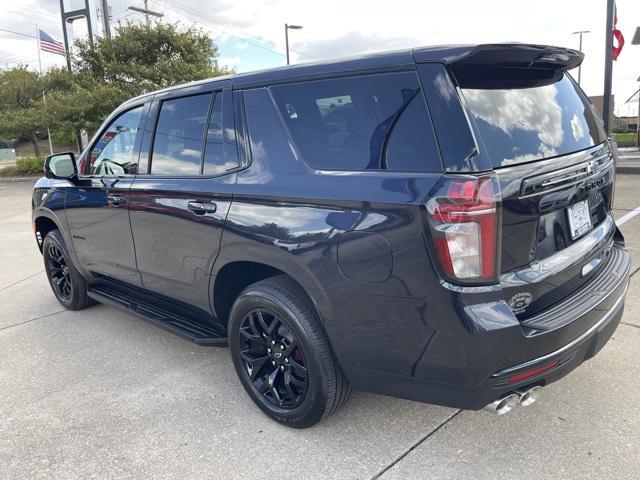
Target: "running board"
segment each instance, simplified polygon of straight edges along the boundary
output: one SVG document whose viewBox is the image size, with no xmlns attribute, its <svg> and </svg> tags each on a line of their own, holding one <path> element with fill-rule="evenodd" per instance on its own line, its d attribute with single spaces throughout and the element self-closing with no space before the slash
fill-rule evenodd
<svg viewBox="0 0 640 480">
<path fill-rule="evenodd" d="M 111 305 L 134 314 L 147 321 L 178 335 L 182 336 L 199 345 L 206 346 L 228 346 L 228 341 L 224 328 L 171 312 L 162 308 L 145 303 L 134 297 L 101 285 L 92 287 L 87 291 L 90 297 L 101 303 Z"/>
</svg>

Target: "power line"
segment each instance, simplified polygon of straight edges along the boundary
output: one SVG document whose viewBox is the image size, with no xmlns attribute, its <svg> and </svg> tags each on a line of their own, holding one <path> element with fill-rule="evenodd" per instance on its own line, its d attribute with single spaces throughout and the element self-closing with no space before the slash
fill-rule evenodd
<svg viewBox="0 0 640 480">
<path fill-rule="evenodd" d="M 17 9 L 29 12 L 34 12 L 41 16 L 48 17 L 52 19 L 58 19 L 58 15 L 46 12 L 47 11 L 36 10 L 32 8 L 24 7 L 17 5 L 11 5 L 12 8 L 17 8 Z"/>
<path fill-rule="evenodd" d="M 0 59 L 0 63 L 4 63 L 13 61 L 18 60 L 24 58 L 26 58 L 25 55 L 21 54 L 16 54 L 18 55 L 8 55 L 1 58 Z"/>
<path fill-rule="evenodd" d="M 250 41 L 245 37 L 249 37 L 261 42 L 265 42 L 262 38 L 249 34 L 230 24 L 221 20 L 206 15 L 201 12 L 196 11 L 179 2 L 174 1 L 173 4 L 179 7 L 184 11 L 180 11 L 170 8 L 168 9 L 179 15 L 182 15 L 190 19 L 196 23 L 212 25 L 210 23 L 215 23 L 236 31 L 240 32 L 242 36 L 236 35 L 227 31 L 228 34 L 238 39 L 257 47 L 284 57 L 286 54 L 264 46 L 260 44 Z M 304 57 L 313 58 L 306 54 L 290 49 L 292 51 Z M 185 11 L 197 17 L 195 18 L 186 14 Z M 203 21 L 202 18 L 206 19 L 210 22 Z"/>
<path fill-rule="evenodd" d="M 4 11 L 18 15 L 19 15 L 32 18 L 38 20 L 42 22 L 47 22 L 53 24 L 59 25 L 59 22 L 55 21 L 39 16 L 31 15 L 24 13 L 7 9 L 4 9 Z"/>
<path fill-rule="evenodd" d="M 23 64 L 29 65 L 34 62 L 35 62 L 35 56 L 27 56 L 25 57 L 19 58 L 11 60 L 4 60 L 0 61 L 0 64 L 6 65 L 10 65 Z"/>
<path fill-rule="evenodd" d="M 22 36 L 34 38 L 38 38 L 36 36 L 31 34 L 27 34 L 10 30 L 2 28 L 0 28 L 0 31 Z"/>
</svg>

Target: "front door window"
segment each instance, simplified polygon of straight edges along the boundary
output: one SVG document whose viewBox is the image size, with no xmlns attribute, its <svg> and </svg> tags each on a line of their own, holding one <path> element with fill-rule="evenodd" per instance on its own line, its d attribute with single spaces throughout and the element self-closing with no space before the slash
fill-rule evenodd
<svg viewBox="0 0 640 480">
<path fill-rule="evenodd" d="M 141 134 L 140 122 L 144 106 L 139 106 L 120 115 L 106 128 L 98 141 L 94 146 L 89 156 L 89 162 L 87 174 L 95 176 L 115 176 L 135 174 L 137 166 L 137 155 L 136 142 Z"/>
</svg>

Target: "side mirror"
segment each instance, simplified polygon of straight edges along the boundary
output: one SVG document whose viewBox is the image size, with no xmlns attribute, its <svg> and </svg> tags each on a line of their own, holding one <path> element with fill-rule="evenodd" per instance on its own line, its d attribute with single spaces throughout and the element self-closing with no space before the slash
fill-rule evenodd
<svg viewBox="0 0 640 480">
<path fill-rule="evenodd" d="M 77 167 L 74 154 L 71 152 L 67 152 L 63 153 L 55 154 L 47 156 L 44 165 L 45 176 L 48 178 L 59 179 L 71 179 L 77 176 Z"/>
</svg>

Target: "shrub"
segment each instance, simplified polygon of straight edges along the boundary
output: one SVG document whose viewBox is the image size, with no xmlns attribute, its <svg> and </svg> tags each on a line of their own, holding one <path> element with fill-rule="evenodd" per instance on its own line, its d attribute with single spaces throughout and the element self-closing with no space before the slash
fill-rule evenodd
<svg viewBox="0 0 640 480">
<path fill-rule="evenodd" d="M 44 160 L 42 158 L 32 157 L 24 157 L 26 158 L 21 158 L 16 161 L 16 167 L 19 173 L 24 173 L 28 174 L 43 173 Z"/>
<path fill-rule="evenodd" d="M 26 175 L 39 174 L 43 173 L 44 160 L 42 158 L 32 157 L 25 157 L 16 160 L 16 165 L 7 167 L 0 169 L 0 176 L 13 176 Z"/>
</svg>

